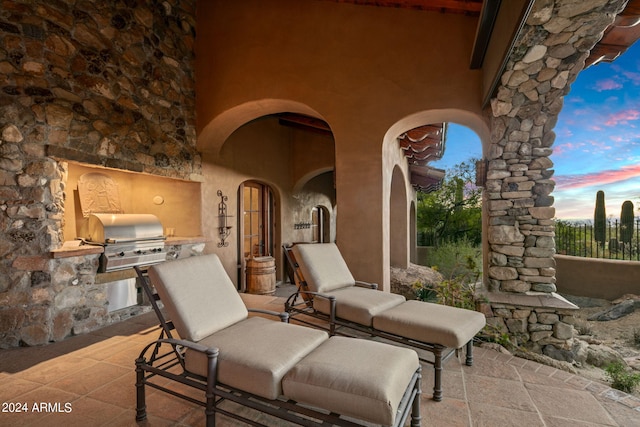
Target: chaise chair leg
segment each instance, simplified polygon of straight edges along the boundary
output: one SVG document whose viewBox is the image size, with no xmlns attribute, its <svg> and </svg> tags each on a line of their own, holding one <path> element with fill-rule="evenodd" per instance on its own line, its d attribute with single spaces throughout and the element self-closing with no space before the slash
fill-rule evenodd
<svg viewBox="0 0 640 427">
<path fill-rule="evenodd" d="M 473 340 L 470 340 L 466 345 L 466 356 L 465 363 L 468 367 L 473 365 Z"/>
<path fill-rule="evenodd" d="M 420 427 L 421 425 L 420 403 L 421 397 L 421 381 L 422 375 L 420 374 L 421 368 L 418 374 L 418 379 L 415 384 L 416 392 L 412 405 L 411 423 L 411 427 Z"/>
<path fill-rule="evenodd" d="M 443 397 L 442 386 L 442 362 L 442 348 L 435 348 L 433 352 L 435 360 L 434 361 L 434 379 L 433 400 L 437 402 L 441 401 Z"/>
<path fill-rule="evenodd" d="M 207 386 L 206 397 L 205 415 L 206 419 L 206 427 L 215 427 L 216 423 L 215 399 L 215 396 L 212 390 L 211 390 Z"/>
<path fill-rule="evenodd" d="M 217 379 L 217 358 L 220 352 L 216 349 L 209 349 L 206 351 L 207 359 L 207 372 L 206 401 L 205 413 L 206 417 L 206 427 L 215 427 L 216 423 L 216 401 L 215 390 Z"/>
<path fill-rule="evenodd" d="M 136 362 L 136 420 L 141 421 L 146 419 L 146 399 L 145 395 L 144 372 L 141 365 L 145 363 L 145 358 L 137 358 L 135 364 Z"/>
</svg>

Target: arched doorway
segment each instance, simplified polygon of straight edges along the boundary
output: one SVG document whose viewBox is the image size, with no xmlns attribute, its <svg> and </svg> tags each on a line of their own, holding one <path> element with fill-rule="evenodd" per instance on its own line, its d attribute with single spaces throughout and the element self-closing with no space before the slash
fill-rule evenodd
<svg viewBox="0 0 640 427">
<path fill-rule="evenodd" d="M 409 260 L 412 263 L 417 264 L 417 228 L 416 223 L 417 219 L 416 212 L 416 205 L 414 200 L 411 200 L 409 210 L 409 249 L 410 253 Z"/>
<path fill-rule="evenodd" d="M 273 194 L 270 187 L 255 181 L 246 181 L 240 185 L 240 222 L 239 227 L 240 231 L 240 253 L 243 258 L 265 256 L 273 254 Z"/>
<path fill-rule="evenodd" d="M 238 192 L 238 208 L 239 212 L 238 219 L 239 240 L 238 245 L 238 257 L 240 264 L 241 289 L 245 289 L 246 283 L 244 272 L 247 258 L 251 258 L 274 255 L 274 196 L 271 187 L 257 181 L 245 181 L 240 186 Z"/>
<path fill-rule="evenodd" d="M 396 166 L 393 171 L 391 184 L 390 201 L 389 229 L 390 235 L 389 241 L 390 259 L 391 266 L 403 268 L 408 268 L 408 219 L 407 192 L 405 184 L 405 179 L 400 168 Z"/>
<path fill-rule="evenodd" d="M 320 206 L 315 206 L 312 210 L 312 243 L 325 243 L 330 242 L 330 216 L 329 212 L 327 208 L 319 205 Z"/>
<path fill-rule="evenodd" d="M 420 242 L 417 237 L 421 227 L 420 220 L 422 210 L 420 201 L 415 198 L 421 191 L 435 189 L 431 184 L 446 177 L 445 172 L 435 159 L 441 156 L 428 157 L 429 149 L 420 151 L 418 147 L 412 147 L 412 152 L 420 154 L 429 164 L 429 169 L 425 167 L 413 168 L 409 163 L 408 179 L 397 180 L 407 185 L 412 185 L 416 192 L 407 191 L 408 199 L 404 201 L 396 196 L 401 192 L 397 192 L 394 200 L 394 182 L 401 177 L 395 167 L 402 163 L 396 154 L 398 143 L 398 135 L 403 135 L 409 130 L 429 127 L 435 124 L 446 124 L 447 153 L 461 154 L 465 156 L 471 154 L 469 144 L 480 152 L 478 157 L 486 158 L 488 148 L 490 144 L 490 135 L 488 125 L 481 116 L 468 111 L 452 109 L 422 111 L 406 117 L 392 125 L 385 135 L 384 145 L 386 149 L 384 158 L 387 163 L 383 169 L 387 171 L 387 177 L 389 184 L 389 208 L 388 212 L 389 230 L 389 265 L 395 267 L 401 253 L 394 245 L 395 235 L 393 231 L 393 224 L 398 220 L 405 223 L 408 231 L 406 259 L 417 264 L 431 265 L 425 257 L 425 251 L 419 247 Z M 451 127 L 463 128 L 473 135 L 473 139 L 464 134 L 463 144 L 454 148 L 451 139 Z M 405 217 L 398 219 L 399 211 L 394 212 L 393 202 L 406 206 Z M 484 211 L 479 222 L 484 234 L 488 223 L 488 217 Z M 483 239 L 482 264 L 482 270 L 486 272 L 487 260 L 487 253 Z M 412 140 L 421 141 L 416 135 L 410 135 Z M 411 160 L 406 154 L 412 154 L 405 150 L 405 157 Z M 456 156 L 450 155 L 447 160 Z M 487 207 L 483 203 L 483 209 Z"/>
</svg>

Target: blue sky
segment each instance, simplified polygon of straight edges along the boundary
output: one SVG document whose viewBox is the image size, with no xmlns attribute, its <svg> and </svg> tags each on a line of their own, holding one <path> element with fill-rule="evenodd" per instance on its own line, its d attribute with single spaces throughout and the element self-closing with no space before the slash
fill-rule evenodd
<svg viewBox="0 0 640 427">
<path fill-rule="evenodd" d="M 583 70 L 571 87 L 571 91 L 564 99 L 564 105 L 555 128 L 556 137 L 551 158 L 554 163 L 556 187 L 552 194 L 555 198 L 556 218 L 570 220 L 592 219 L 597 190 L 604 190 L 607 216 L 619 217 L 622 203 L 626 200 L 632 200 L 637 216 L 640 205 L 640 43 L 636 43 L 612 63 L 600 63 Z M 451 124 L 448 131 L 445 154 L 441 161 L 433 162 L 430 166 L 446 169 L 471 157 L 481 157 L 479 138 L 468 128 Z"/>
</svg>

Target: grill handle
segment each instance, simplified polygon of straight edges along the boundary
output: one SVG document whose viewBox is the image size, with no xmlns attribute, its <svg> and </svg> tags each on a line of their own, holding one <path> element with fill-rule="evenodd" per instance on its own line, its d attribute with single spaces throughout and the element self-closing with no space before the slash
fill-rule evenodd
<svg viewBox="0 0 640 427">
<path fill-rule="evenodd" d="M 105 240 L 105 243 L 109 244 L 128 243 L 143 242 L 148 241 L 167 240 L 165 236 L 156 236 L 158 237 L 136 238 L 121 239 L 113 238 L 109 238 Z"/>
</svg>

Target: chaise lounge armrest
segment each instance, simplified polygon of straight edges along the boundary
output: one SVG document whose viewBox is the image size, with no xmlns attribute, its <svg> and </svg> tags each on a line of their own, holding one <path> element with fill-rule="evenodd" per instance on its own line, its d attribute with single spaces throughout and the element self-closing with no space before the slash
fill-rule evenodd
<svg viewBox="0 0 640 427">
<path fill-rule="evenodd" d="M 365 288 L 377 290 L 378 288 L 378 284 L 376 283 L 367 282 L 363 281 L 356 280 L 355 282 L 355 286 L 363 287 Z"/>
<path fill-rule="evenodd" d="M 180 339 L 170 338 L 165 338 L 163 339 L 159 339 L 147 345 L 142 351 L 139 357 L 142 357 L 147 352 L 149 348 L 161 344 L 168 344 L 174 347 L 179 347 L 201 352 L 201 353 L 217 355 L 219 352 L 218 348 L 205 346 L 194 342 Z"/>
<path fill-rule="evenodd" d="M 296 292 L 288 297 L 285 303 L 285 310 L 294 307 L 296 302 L 297 296 L 301 296 L 306 300 L 305 296 L 312 298 L 316 296 L 322 298 L 329 300 L 329 304 L 331 304 L 332 299 L 335 303 L 335 296 L 325 294 L 318 292 L 311 291 L 299 289 Z"/>
<path fill-rule="evenodd" d="M 280 321 L 284 323 L 289 323 L 289 317 L 290 317 L 289 313 L 285 312 L 278 312 L 270 310 L 251 308 L 247 308 L 248 312 L 251 313 L 263 314 L 272 316 L 280 318 Z"/>
</svg>

